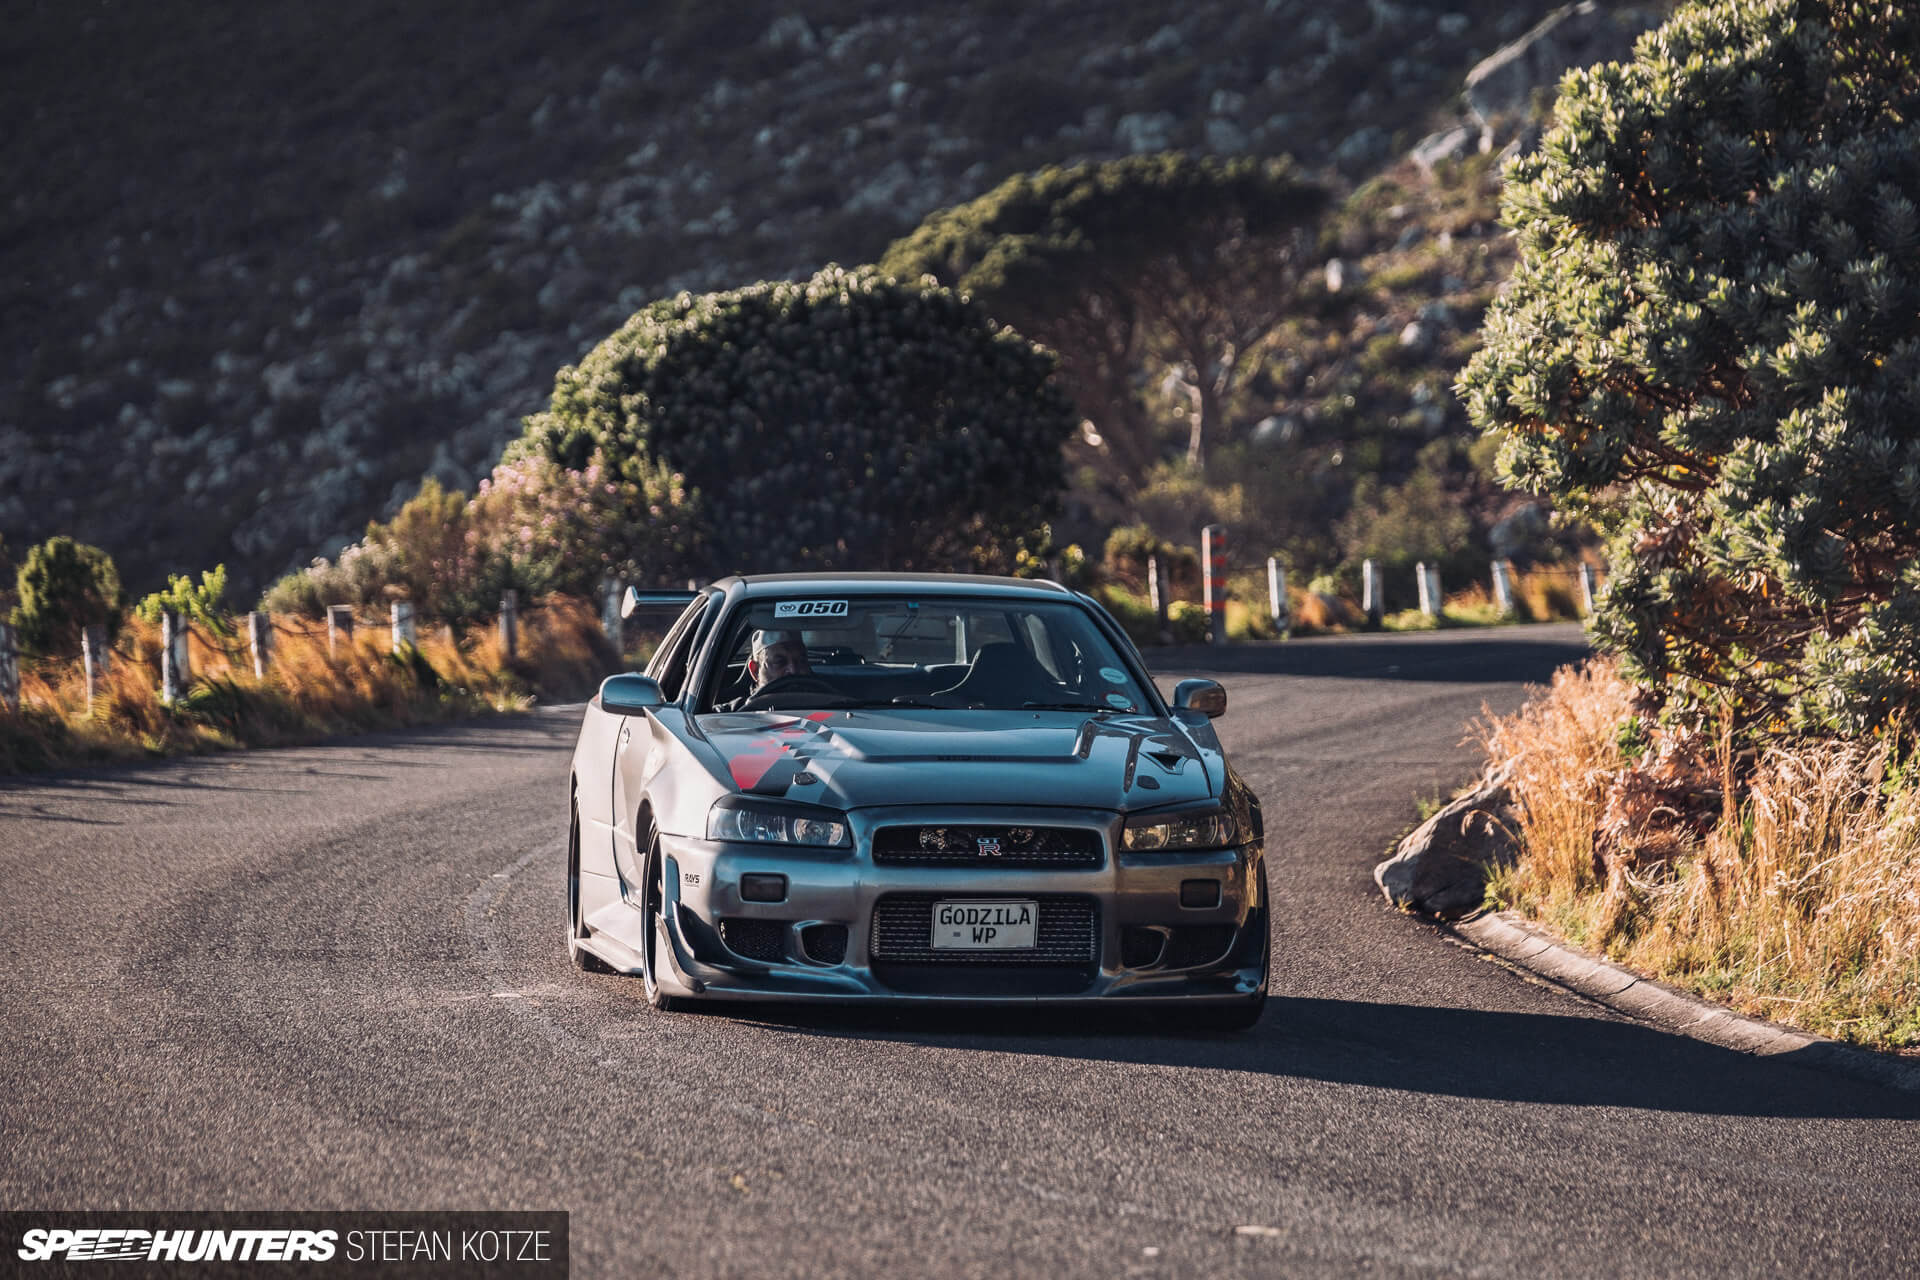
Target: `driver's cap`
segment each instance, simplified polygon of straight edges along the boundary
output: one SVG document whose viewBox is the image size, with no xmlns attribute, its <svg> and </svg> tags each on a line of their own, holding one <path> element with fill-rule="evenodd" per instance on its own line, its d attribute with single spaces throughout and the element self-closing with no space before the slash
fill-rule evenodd
<svg viewBox="0 0 1920 1280">
<path fill-rule="evenodd" d="M 801 644 L 801 636 L 798 631 L 774 629 L 760 629 L 753 633 L 751 641 L 751 652 L 755 659 L 768 648 L 784 644 Z"/>
</svg>

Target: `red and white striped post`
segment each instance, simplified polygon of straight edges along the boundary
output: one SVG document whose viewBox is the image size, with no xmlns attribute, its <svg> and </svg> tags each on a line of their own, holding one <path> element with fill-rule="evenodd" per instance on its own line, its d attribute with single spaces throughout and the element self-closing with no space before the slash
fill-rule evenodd
<svg viewBox="0 0 1920 1280">
<path fill-rule="evenodd" d="M 1227 537 L 1226 526 L 1216 524 L 1204 527 L 1202 533 L 1203 585 L 1203 597 L 1210 624 L 1210 642 L 1222 645 L 1226 640 L 1225 612 L 1226 592 Z"/>
</svg>

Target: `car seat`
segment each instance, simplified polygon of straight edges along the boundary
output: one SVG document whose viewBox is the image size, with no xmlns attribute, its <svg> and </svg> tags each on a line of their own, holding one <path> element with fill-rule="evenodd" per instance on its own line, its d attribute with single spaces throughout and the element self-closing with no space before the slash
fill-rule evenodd
<svg viewBox="0 0 1920 1280">
<path fill-rule="evenodd" d="M 978 702 L 1018 708 L 1023 702 L 1057 700 L 1060 696 L 1060 686 L 1032 656 L 1015 642 L 997 642 L 981 646 L 966 674 L 959 682 L 934 696 L 969 703 Z"/>
</svg>

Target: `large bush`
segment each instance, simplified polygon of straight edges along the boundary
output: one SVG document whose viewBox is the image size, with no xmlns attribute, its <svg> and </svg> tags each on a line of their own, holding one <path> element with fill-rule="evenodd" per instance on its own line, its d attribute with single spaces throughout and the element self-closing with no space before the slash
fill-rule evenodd
<svg viewBox="0 0 1920 1280">
<path fill-rule="evenodd" d="M 118 631 L 127 604 L 114 560 L 102 549 L 58 535 L 30 549 L 16 579 L 17 604 L 10 613 L 10 622 L 18 629 L 21 645 L 30 652 L 64 655 L 78 653 L 84 628 L 103 624 L 111 635 Z"/>
<path fill-rule="evenodd" d="M 613 474 L 635 483 L 665 467 L 684 476 L 713 571 L 819 568 L 947 569 L 1010 566 L 1015 539 L 1042 524 L 1063 484 L 1060 449 L 1078 419 L 1051 380 L 1052 358 L 1025 339 L 994 327 L 981 311 L 944 289 L 830 267 L 807 281 L 764 283 L 730 292 L 666 299 L 639 312 L 577 365 L 560 370 L 549 410 L 530 417 L 508 460 L 535 454 L 576 470 L 597 453 Z"/>
<path fill-rule="evenodd" d="M 1858 733 L 1912 708 L 1920 682 L 1920 129 L 1920 9 L 1847 0 L 1724 1 L 1690 7 L 1639 43 L 1635 60 L 1569 76 L 1540 151 L 1512 168 L 1503 206 L 1523 253 L 1509 292 L 1489 312 L 1485 347 L 1461 376 L 1473 420 L 1502 439 L 1501 468 L 1510 481 L 1611 526 L 1613 573 L 1594 626 L 1601 644 L 1626 656 L 1629 675 L 1683 719 L 1728 709 L 1746 725 Z"/>
</svg>

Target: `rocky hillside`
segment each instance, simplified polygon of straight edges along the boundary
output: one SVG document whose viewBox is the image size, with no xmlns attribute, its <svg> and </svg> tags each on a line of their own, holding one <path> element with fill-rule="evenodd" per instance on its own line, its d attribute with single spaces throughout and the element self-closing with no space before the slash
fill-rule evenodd
<svg viewBox="0 0 1920 1280">
<path fill-rule="evenodd" d="M 1008 174 L 1054 162 L 1171 148 L 1292 155 L 1351 184 L 1396 164 L 1425 139 L 1425 163 L 1477 151 L 1482 120 L 1463 121 L 1467 72 L 1551 11 L 1550 3 L 1199 0 L 1172 8 L 1028 0 L 908 9 L 843 1 L 798 9 L 752 0 L 623 6 L 571 1 L 197 5 L 183 0 L 74 4 L 32 0 L 0 30 L 7 191 L 0 195 L 0 532 L 12 549 L 59 531 L 108 547 L 136 589 L 169 572 L 228 562 L 240 593 L 341 544 L 413 492 L 424 473 L 469 489 L 549 391 L 554 375 L 650 298 L 872 259 L 931 209 L 977 195 Z M 1567 49 L 1511 53 L 1479 87 L 1481 115 L 1519 114 Z M 1644 16 L 1602 14 L 1611 53 Z"/>
</svg>

